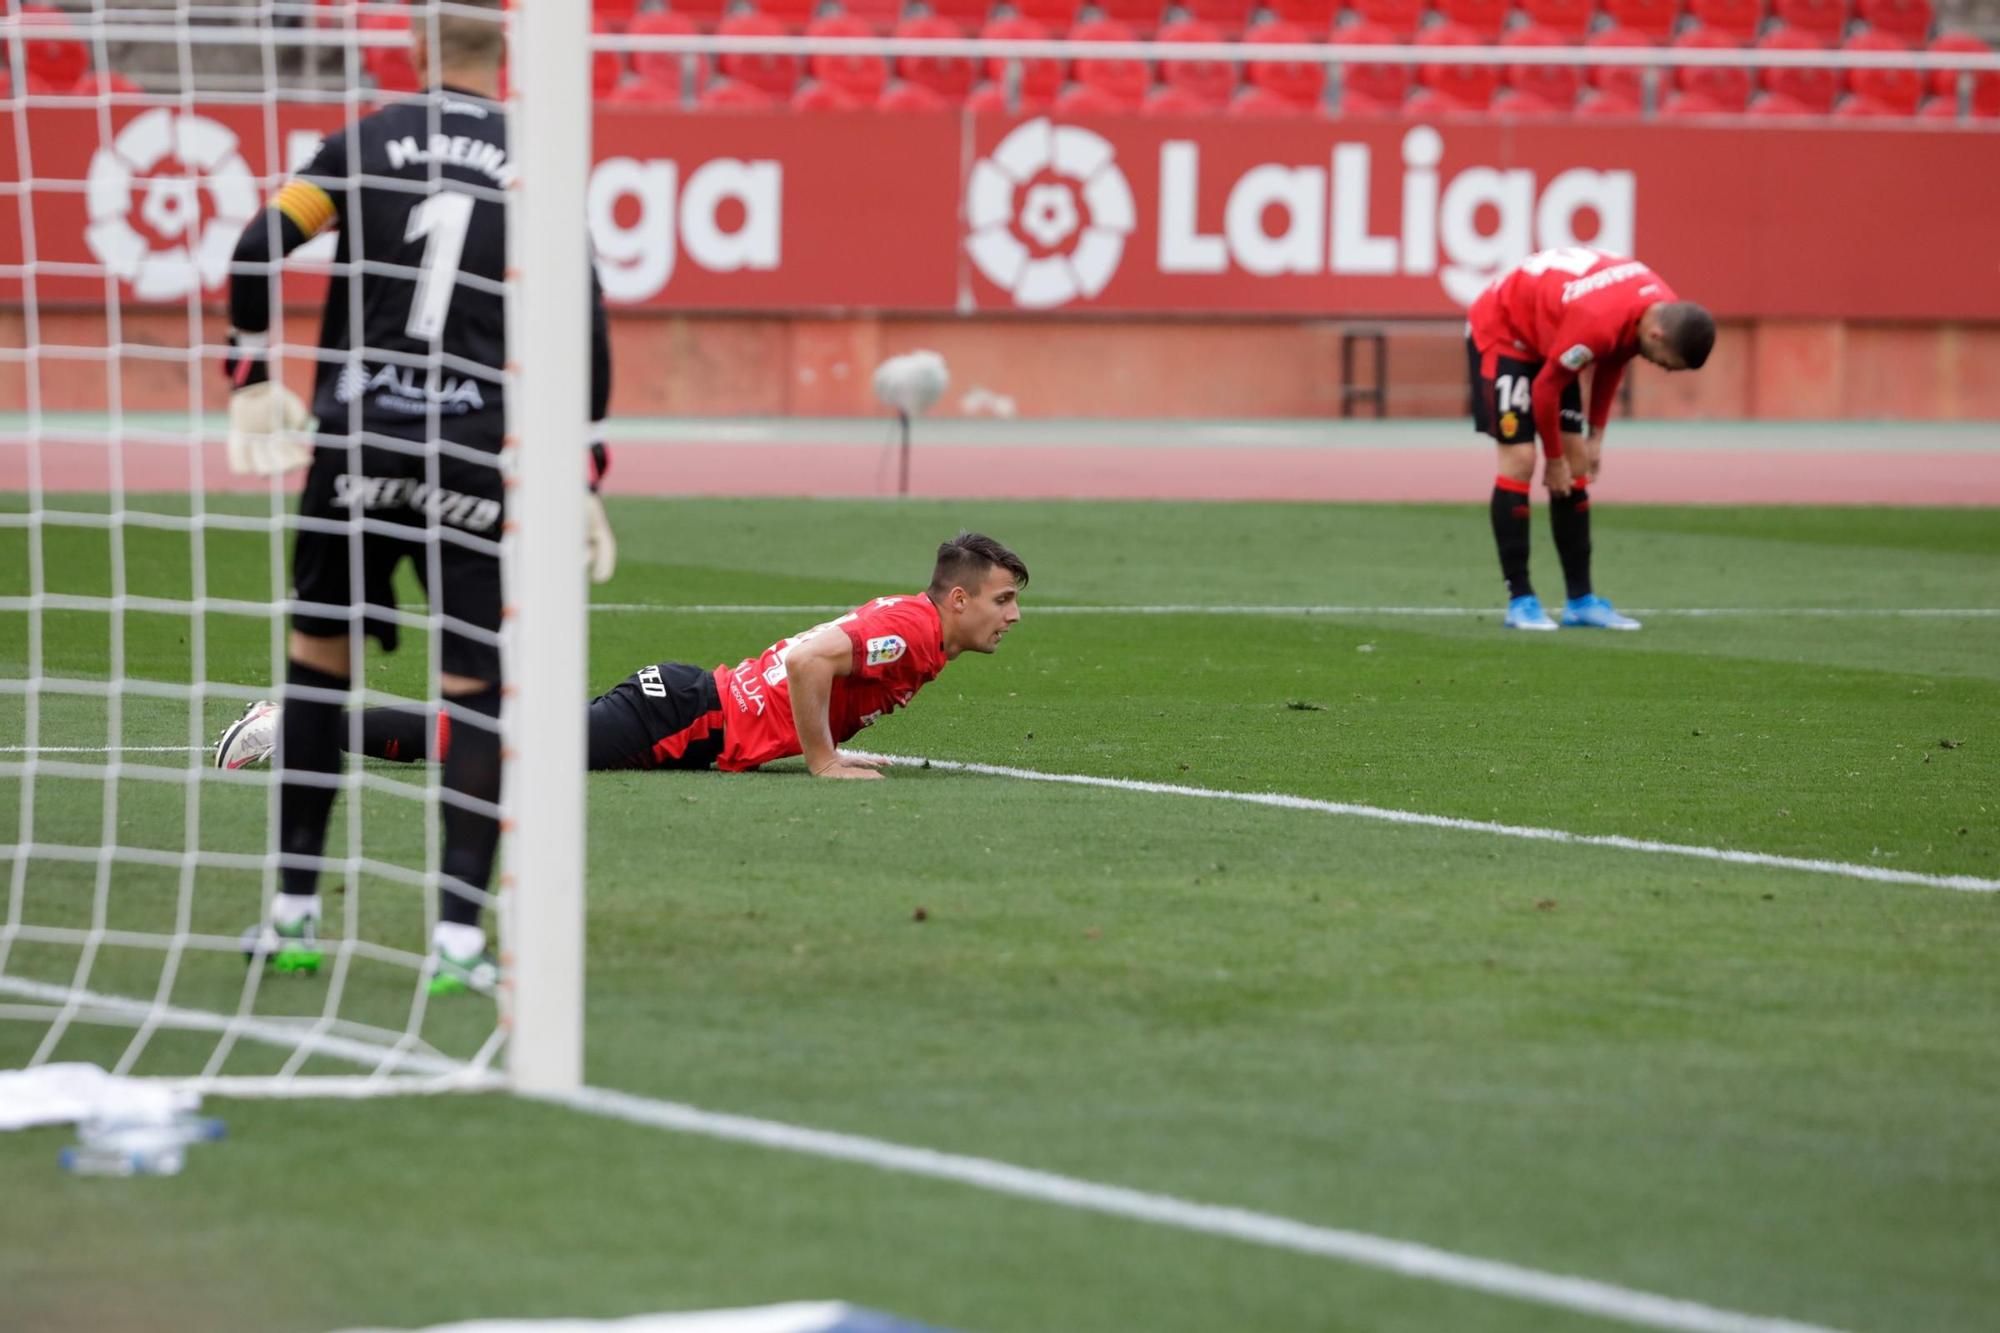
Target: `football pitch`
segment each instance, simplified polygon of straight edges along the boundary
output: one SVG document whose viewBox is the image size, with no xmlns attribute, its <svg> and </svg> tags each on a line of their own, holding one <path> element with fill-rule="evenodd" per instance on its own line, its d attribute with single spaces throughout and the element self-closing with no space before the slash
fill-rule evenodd
<svg viewBox="0 0 2000 1333">
<path fill-rule="evenodd" d="M 958 1330 L 1557 1332 L 1600 1328 L 1982 1330 L 2000 1308 L 2000 831 L 2000 512 L 1951 510 L 1600 507 L 1598 588 L 1647 623 L 1642 633 L 1507 634 L 1484 506 L 615 500 L 622 563 L 590 619 L 595 689 L 653 661 L 733 662 L 870 596 L 918 590 L 938 540 L 972 527 L 1014 546 L 1033 569 L 1020 623 L 993 657 L 965 656 L 857 747 L 996 770 L 898 764 L 881 783 L 814 783 L 793 760 L 760 774 L 594 774 L 589 780 L 588 1082 L 638 1097 L 978 1159 L 1382 1242 L 1371 1261 L 1150 1219 L 801 1151 L 651 1127 L 495 1094 L 363 1101 L 209 1102 L 230 1132 L 171 1179 L 89 1180 L 56 1169 L 66 1130 L 0 1134 L 0 1328 L 308 1330 L 492 1316 L 599 1316 L 834 1297 Z M 123 780 L 109 821 L 100 780 L 42 778 L 34 830 L 22 829 L 19 780 L 0 776 L 0 837 L 177 848 L 190 823 L 181 785 Z M 273 659 L 261 620 L 128 614 L 124 675 L 267 684 Z M 131 698 L 118 725 L 125 746 L 174 746 L 217 731 L 236 706 Z M 187 596 L 193 552 L 184 534 L 128 529 L 121 562 L 130 595 Z M 101 679 L 115 663 L 105 616 L 47 612 L 43 672 Z M 217 532 L 202 549 L 209 594 L 254 601 L 275 591 L 267 540 Z M 201 845 L 262 849 L 265 799 L 246 784 L 198 786 Z M 48 533 L 48 590 L 103 595 L 114 549 L 103 530 Z M 96 868 L 33 861 L 23 912 L 44 923 L 88 920 Z M 50 695 L 38 740 L 83 765 L 108 734 L 101 700 Z M 417 805 L 380 789 L 365 796 L 369 853 L 422 864 Z M 109 913 L 134 929 L 169 930 L 170 871 L 120 867 Z M 217 876 L 195 927 L 231 931 L 256 916 L 257 876 Z M 473 1000 L 431 1010 L 424 1036 L 462 1055 L 492 1015 Z M 233 959 L 211 957 L 174 987 L 180 1005 L 234 1004 Z M 158 958 L 109 949 L 92 984 L 150 997 Z M 420 693 L 422 641 L 370 663 L 371 688 Z M 29 591 L 26 537 L 0 528 L 0 596 Z M 64 982 L 76 953 L 19 945 L 8 971 Z M 0 675 L 27 673 L 26 616 L 0 612 Z M 24 1062 L 46 1029 L 0 1017 L 0 1069 Z M 1531 1274 L 1514 1296 L 1459 1280 L 1475 1260 Z M 56 1058 L 114 1059 L 123 1039 L 77 1028 Z M 315 1011 L 323 980 L 266 986 L 273 1007 Z M 1534 573 L 1548 601 L 1561 580 L 1538 505 Z M 405 901 L 368 924 L 417 948 L 417 911 Z M 183 1073 L 192 1047 L 160 1039 L 140 1072 Z M 0 694 L 0 746 L 21 746 L 22 699 Z M 388 977 L 356 980 L 353 1005 L 392 1004 Z M 1633 1295 L 1592 1307 L 1569 1278 Z M 380 764 L 384 782 L 423 782 L 421 769 Z M 1014 770 L 1131 785 L 1035 781 Z M 1198 793 L 1281 794 L 1288 805 Z"/>
</svg>

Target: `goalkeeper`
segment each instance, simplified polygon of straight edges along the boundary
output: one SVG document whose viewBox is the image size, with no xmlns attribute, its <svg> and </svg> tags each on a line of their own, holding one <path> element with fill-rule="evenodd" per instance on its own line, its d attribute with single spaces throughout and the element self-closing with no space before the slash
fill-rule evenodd
<svg viewBox="0 0 2000 1333">
<path fill-rule="evenodd" d="M 392 652 L 399 636 L 392 574 L 406 557 L 442 618 L 440 689 L 457 729 L 443 775 L 441 901 L 430 972 L 433 994 L 485 987 L 495 974 L 480 921 L 498 841 L 501 581 L 499 542 L 506 507 L 499 458 L 504 432 L 506 192 L 512 180 L 506 114 L 497 97 L 504 43 L 499 0 L 477 0 L 490 14 L 418 9 L 412 25 L 413 56 L 425 94 L 391 104 L 334 132 L 243 233 L 234 252 L 229 293 L 230 465 L 235 472 L 274 476 L 308 464 L 296 518 L 288 663 L 277 742 L 280 890 L 251 950 L 279 972 L 315 972 L 321 962 L 317 884 L 342 758 L 343 713 L 364 634 Z M 315 360 L 312 414 L 271 372 L 272 273 L 290 252 L 329 229 L 338 237 Z M 592 274 L 592 421 L 602 421 L 611 387 L 606 315 Z M 609 578 L 616 555 L 595 494 L 578 489 L 590 509 L 592 579 Z"/>
<path fill-rule="evenodd" d="M 918 595 L 877 597 L 845 616 L 785 639 L 735 667 L 708 668 L 670 662 L 646 666 L 591 702 L 587 719 L 590 769 L 753 769 L 782 758 L 802 755 L 815 778 L 876 779 L 876 767 L 837 748 L 881 716 L 902 707 L 962 652 L 991 653 L 1020 617 L 1019 596 L 1029 574 L 1020 557 L 989 537 L 968 532 L 940 546 L 929 587 Z M 373 757 L 406 762 L 456 755 L 460 733 L 449 716 L 422 709 L 374 708 L 361 713 L 362 751 Z M 262 761 L 271 751 L 277 724 L 267 704 L 256 706 L 220 737 L 216 766 L 231 770 Z"/>
</svg>

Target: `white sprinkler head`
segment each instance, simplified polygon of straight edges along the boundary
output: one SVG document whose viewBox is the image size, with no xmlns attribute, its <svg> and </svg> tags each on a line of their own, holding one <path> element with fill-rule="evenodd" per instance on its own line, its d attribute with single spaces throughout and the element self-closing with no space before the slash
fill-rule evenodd
<svg viewBox="0 0 2000 1333">
<path fill-rule="evenodd" d="M 943 357 L 934 351 L 920 350 L 886 359 L 874 372 L 873 386 L 878 399 L 893 411 L 913 417 L 921 414 L 937 402 L 949 384 L 949 376 Z"/>
</svg>

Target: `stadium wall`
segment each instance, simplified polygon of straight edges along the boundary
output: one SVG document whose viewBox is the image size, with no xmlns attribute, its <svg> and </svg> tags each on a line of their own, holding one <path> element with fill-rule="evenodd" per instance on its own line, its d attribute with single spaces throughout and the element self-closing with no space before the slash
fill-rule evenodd
<svg viewBox="0 0 2000 1333">
<path fill-rule="evenodd" d="M 1464 411 L 1465 365 L 1461 333 L 1449 322 L 1365 325 L 1313 320 L 718 315 L 624 312 L 613 317 L 616 414 L 652 416 L 838 416 L 878 414 L 868 377 L 882 358 L 922 347 L 944 354 L 954 377 L 940 416 L 1309 418 L 1341 415 L 1343 337 L 1385 330 L 1387 416 L 1452 417 Z M 2000 420 L 2000 324 L 1900 324 L 1773 319 L 1724 322 L 1715 358 L 1701 373 L 1671 376 L 1639 363 L 1632 372 L 1633 414 L 1644 418 Z M 182 353 L 191 335 L 186 311 L 127 309 L 115 400 L 104 354 L 64 354 L 60 348 L 103 349 L 107 328 L 100 312 L 61 308 L 40 312 L 40 401 L 49 411 L 100 411 L 114 400 L 128 412 L 187 410 L 193 392 L 211 412 L 224 410 L 226 394 L 218 372 L 191 386 Z M 0 412 L 26 409 L 28 368 L 22 359 L 0 355 Z M 19 310 L 0 310 L 0 349 L 25 349 L 26 324 Z M 293 341 L 312 341 L 318 312 L 292 308 Z M 219 346 L 226 332 L 219 317 L 203 320 L 203 340 Z M 1366 374 L 1374 349 L 1360 345 L 1355 360 Z M 304 392 L 310 368 L 299 363 L 290 375 Z"/>
</svg>

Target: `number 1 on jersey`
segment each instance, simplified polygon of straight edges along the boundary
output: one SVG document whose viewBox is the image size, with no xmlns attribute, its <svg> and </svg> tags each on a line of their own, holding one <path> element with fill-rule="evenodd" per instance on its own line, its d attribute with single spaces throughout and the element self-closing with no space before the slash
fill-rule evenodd
<svg viewBox="0 0 2000 1333">
<path fill-rule="evenodd" d="M 442 334 L 475 201 L 469 194 L 444 191 L 424 199 L 409 215 L 405 242 L 427 237 L 420 273 L 405 330 L 412 338 L 435 339 Z"/>
</svg>

